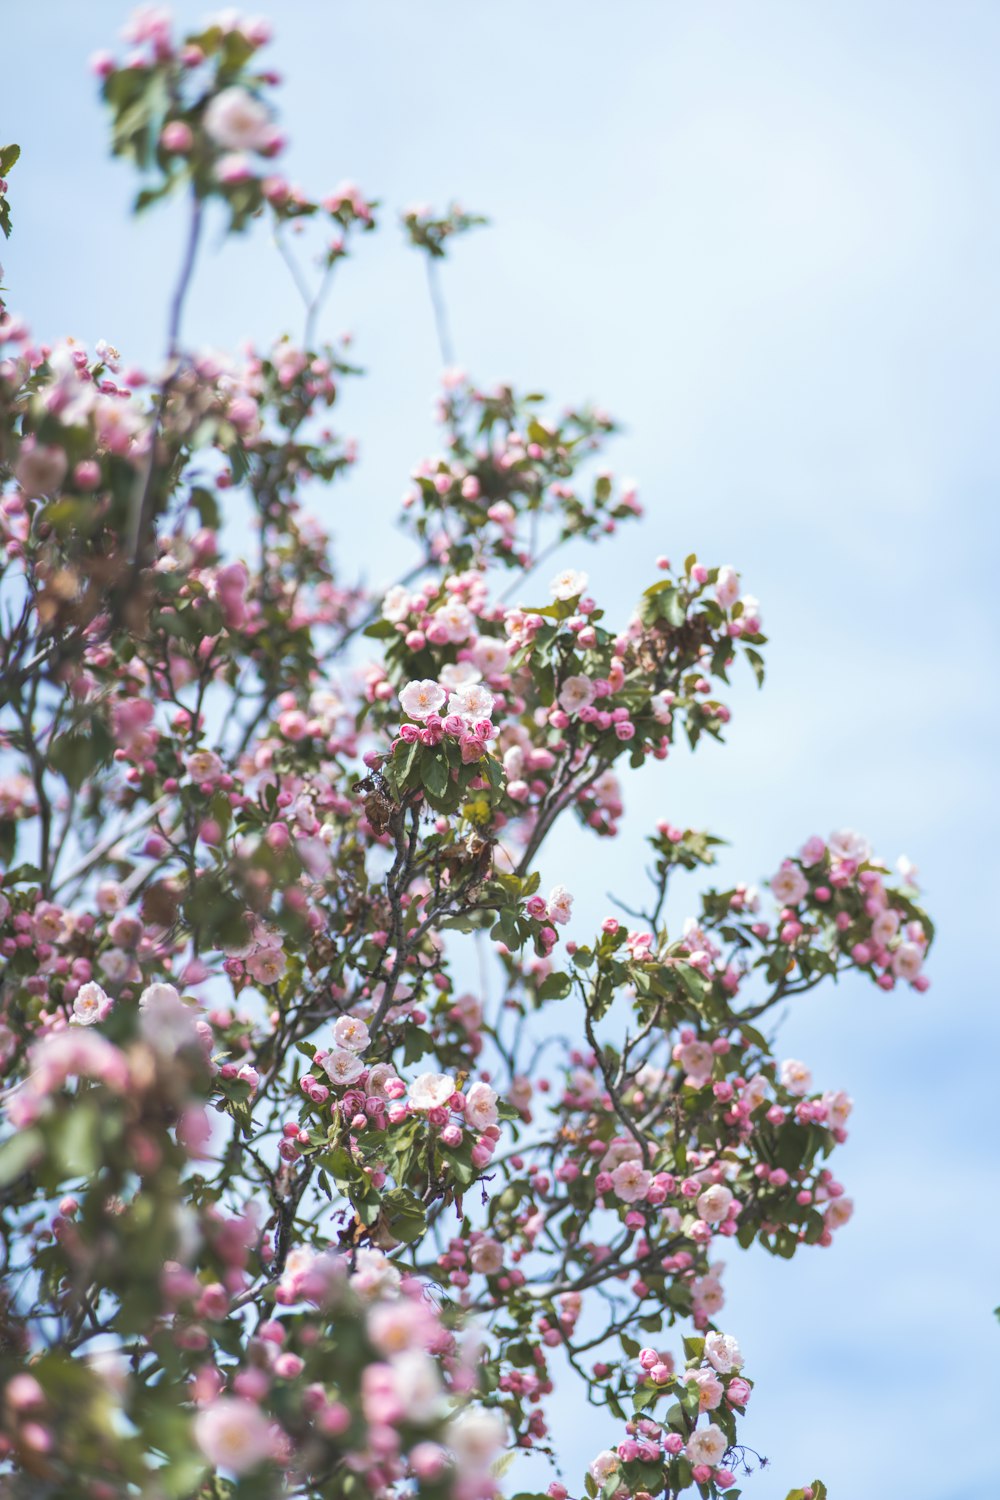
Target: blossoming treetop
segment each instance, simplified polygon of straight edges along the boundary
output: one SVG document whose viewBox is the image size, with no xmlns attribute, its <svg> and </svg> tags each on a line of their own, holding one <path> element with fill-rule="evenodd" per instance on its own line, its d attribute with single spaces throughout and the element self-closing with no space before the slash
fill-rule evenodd
<svg viewBox="0 0 1000 1500">
<path fill-rule="evenodd" d="M 675 741 L 723 737 L 730 671 L 763 672 L 760 611 L 732 567 L 663 560 L 629 620 L 609 621 L 580 572 L 550 560 L 567 540 L 598 541 L 640 513 L 635 491 L 595 463 L 614 424 L 592 408 L 551 416 L 538 396 L 483 389 L 449 368 L 440 403 L 444 455 L 417 463 L 402 513 L 415 547 L 412 570 L 382 595 L 370 595 L 334 567 L 321 517 L 356 455 L 329 422 L 350 367 L 346 348 L 319 343 L 316 326 L 335 266 L 375 224 L 376 204 L 348 182 L 313 200 L 282 175 L 264 25 L 228 14 L 177 40 L 164 13 L 146 8 L 130 25 L 128 57 L 96 59 L 116 151 L 140 172 L 137 212 L 177 195 L 190 225 L 160 370 L 140 372 L 111 347 L 39 342 L 12 312 L 0 319 L 0 503 L 2 606 L 0 1045 L 6 1078 L 0 1176 L 5 1283 L 0 1309 L 0 1470 L 15 1497 L 389 1497 L 489 1500 L 518 1449 L 549 1451 L 547 1409 L 557 1373 L 622 1426 L 580 1481 L 553 1477 L 549 1497 L 735 1496 L 751 1455 L 740 1434 L 752 1387 L 736 1337 L 720 1324 L 724 1242 L 786 1256 L 829 1241 L 852 1211 L 828 1159 L 845 1136 L 851 1101 L 773 1051 L 768 1012 L 850 969 L 920 989 L 931 930 L 907 867 L 897 882 L 856 833 L 809 838 L 769 881 L 776 917 L 748 884 L 702 894 L 682 932 L 667 932 L 662 911 L 673 875 L 712 866 L 714 837 L 662 820 L 650 834 L 650 885 L 638 914 L 570 942 L 571 890 L 541 891 L 538 858 L 557 821 L 576 817 L 595 839 L 616 834 L 624 771 L 641 771 L 653 796 Z M 191 350 L 182 317 L 206 216 L 222 211 L 233 234 L 269 222 L 304 299 L 306 337 L 232 360 Z M 407 211 L 403 229 L 432 268 L 476 215 Z M 293 245 L 321 239 L 317 275 Z"/>
</svg>

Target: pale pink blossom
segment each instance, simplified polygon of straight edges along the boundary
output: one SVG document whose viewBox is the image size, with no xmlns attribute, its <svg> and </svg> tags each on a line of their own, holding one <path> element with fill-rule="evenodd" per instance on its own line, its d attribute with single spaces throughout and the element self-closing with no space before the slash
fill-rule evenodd
<svg viewBox="0 0 1000 1500">
<path fill-rule="evenodd" d="M 693 1465 L 705 1464 L 713 1468 L 719 1464 L 728 1445 L 727 1440 L 720 1428 L 713 1423 L 704 1428 L 697 1430 L 690 1437 L 685 1448 L 686 1455 Z"/>
<path fill-rule="evenodd" d="M 464 1115 L 470 1127 L 482 1131 L 488 1126 L 496 1123 L 498 1117 L 496 1092 L 485 1082 L 476 1081 L 465 1092 Z"/>
<path fill-rule="evenodd" d="M 563 601 L 574 598 L 582 594 L 588 583 L 588 575 L 582 571 L 567 568 L 557 574 L 550 584 L 550 591 L 554 599 Z"/>
<path fill-rule="evenodd" d="M 446 1437 L 448 1445 L 455 1456 L 458 1472 L 463 1475 L 485 1473 L 507 1440 L 507 1424 L 501 1411 L 470 1406 L 449 1422 Z"/>
<path fill-rule="evenodd" d="M 494 695 L 480 683 L 470 683 L 460 687 L 452 693 L 448 701 L 448 715 L 454 714 L 464 719 L 470 724 L 490 719 L 495 703 Z"/>
<path fill-rule="evenodd" d="M 779 1074 L 781 1083 L 788 1092 L 796 1096 L 803 1096 L 809 1091 L 812 1081 L 812 1074 L 803 1062 L 793 1059 L 788 1059 L 781 1063 Z"/>
<path fill-rule="evenodd" d="M 723 609 L 730 609 L 739 597 L 740 587 L 739 573 L 730 565 L 725 565 L 719 568 L 715 589 L 716 600 Z"/>
<path fill-rule="evenodd" d="M 550 893 L 547 904 L 547 914 L 550 921 L 562 925 L 568 923 L 572 914 L 573 896 L 563 885 L 556 885 Z"/>
<path fill-rule="evenodd" d="M 793 864 L 786 861 L 770 881 L 772 891 L 777 901 L 783 905 L 796 905 L 807 895 L 809 888 L 808 882 L 802 872 Z"/>
<path fill-rule="evenodd" d="M 606 1449 L 597 1454 L 588 1467 L 591 1476 L 599 1486 L 604 1484 L 606 1480 L 620 1468 L 620 1459 L 615 1451 Z"/>
<path fill-rule="evenodd" d="M 273 137 L 271 121 L 266 107 L 244 88 L 233 84 L 213 97 L 205 110 L 202 123 L 206 132 L 218 146 L 234 151 L 266 149 Z"/>
<path fill-rule="evenodd" d="M 470 1259 L 473 1269 L 480 1274 L 489 1275 L 496 1274 L 503 1266 L 503 1248 L 497 1241 L 487 1238 L 477 1241 L 472 1247 L 470 1253 Z"/>
<path fill-rule="evenodd" d="M 643 1168 L 640 1159 L 620 1162 L 610 1174 L 616 1195 L 622 1202 L 629 1203 L 644 1201 L 652 1181 L 650 1172 Z"/>
<path fill-rule="evenodd" d="M 733 1192 L 723 1184 L 713 1184 L 698 1195 L 697 1204 L 699 1216 L 710 1223 L 718 1223 L 725 1219 L 734 1200 Z"/>
<path fill-rule="evenodd" d="M 586 675 L 575 675 L 564 680 L 558 698 L 560 706 L 566 713 L 573 715 L 593 703 L 595 695 L 594 683 Z"/>
<path fill-rule="evenodd" d="M 399 693 L 400 704 L 408 717 L 418 720 L 425 720 L 439 711 L 446 699 L 446 692 L 436 681 L 428 679 L 409 681 Z"/>
<path fill-rule="evenodd" d="M 324 1070 L 334 1085 L 340 1087 L 354 1083 L 364 1073 L 364 1065 L 353 1050 L 340 1047 L 335 1047 L 326 1054 L 323 1063 Z"/>
<path fill-rule="evenodd" d="M 852 830 L 841 830 L 830 835 L 828 843 L 831 854 L 838 860 L 845 860 L 860 864 L 867 860 L 871 852 L 869 843 L 860 835 Z"/>
<path fill-rule="evenodd" d="M 78 1024 L 89 1026 L 104 1019 L 111 1009 L 113 1002 L 100 985 L 92 981 L 82 985 L 73 1002 L 74 1018 Z"/>
<path fill-rule="evenodd" d="M 257 1468 L 271 1455 L 273 1439 L 270 1420 L 255 1403 L 241 1397 L 222 1395 L 198 1412 L 194 1422 L 195 1439 L 205 1457 L 211 1465 L 240 1476 Z"/>
<path fill-rule="evenodd" d="M 455 1080 L 449 1075 L 426 1071 L 411 1082 L 408 1089 L 408 1096 L 411 1107 L 419 1111 L 425 1111 L 446 1106 L 455 1091 Z"/>
<path fill-rule="evenodd" d="M 893 974 L 897 977 L 911 982 L 920 975 L 923 963 L 923 950 L 914 942 L 903 942 L 893 954 L 891 964 Z"/>
<path fill-rule="evenodd" d="M 364 1020 L 348 1015 L 339 1016 L 333 1027 L 333 1039 L 337 1047 L 356 1053 L 362 1053 L 369 1044 L 368 1028 Z"/>
<path fill-rule="evenodd" d="M 716 1371 L 727 1374 L 742 1367 L 743 1357 L 738 1341 L 733 1335 L 710 1331 L 705 1337 L 704 1355 Z"/>
</svg>

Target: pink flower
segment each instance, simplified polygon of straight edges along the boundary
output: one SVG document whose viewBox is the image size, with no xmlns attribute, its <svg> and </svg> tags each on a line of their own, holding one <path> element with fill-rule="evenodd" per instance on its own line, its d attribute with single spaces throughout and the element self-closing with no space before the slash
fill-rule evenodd
<svg viewBox="0 0 1000 1500">
<path fill-rule="evenodd" d="M 560 705 L 567 714 L 573 715 L 594 702 L 595 690 L 591 679 L 582 674 L 565 679 L 560 690 L 558 700 Z"/>
<path fill-rule="evenodd" d="M 210 1464 L 239 1476 L 256 1469 L 271 1454 L 273 1439 L 270 1421 L 257 1405 L 243 1398 L 225 1395 L 217 1398 L 197 1414 L 194 1423 L 195 1440 Z"/>
<path fill-rule="evenodd" d="M 717 1223 L 726 1218 L 730 1207 L 734 1200 L 731 1190 L 721 1184 L 714 1184 L 701 1193 L 697 1200 L 697 1208 L 701 1218 L 710 1223 Z"/>
<path fill-rule="evenodd" d="M 611 1173 L 611 1181 L 616 1195 L 622 1202 L 629 1203 L 644 1201 L 652 1180 L 650 1172 L 643 1168 L 640 1160 L 633 1159 L 619 1163 Z"/>
<path fill-rule="evenodd" d="M 355 1082 L 364 1073 L 364 1065 L 354 1051 L 335 1046 L 325 1057 L 323 1067 L 331 1081 L 336 1087 L 343 1087 Z"/>
<path fill-rule="evenodd" d="M 687 1456 L 694 1465 L 704 1464 L 710 1467 L 715 1467 L 721 1459 L 728 1445 L 725 1437 L 720 1428 L 713 1423 L 707 1427 L 694 1432 L 689 1439 L 685 1449 Z"/>
<path fill-rule="evenodd" d="M 33 437 L 28 437 L 22 443 L 19 455 L 14 468 L 14 476 L 28 499 L 42 498 L 58 490 L 66 475 L 68 464 L 66 453 L 61 447 L 38 445 Z"/>
<path fill-rule="evenodd" d="M 772 878 L 770 883 L 772 891 L 777 901 L 783 905 L 795 906 L 807 895 L 809 888 L 808 882 L 800 870 L 789 861 L 785 861 L 780 869 Z"/>
</svg>

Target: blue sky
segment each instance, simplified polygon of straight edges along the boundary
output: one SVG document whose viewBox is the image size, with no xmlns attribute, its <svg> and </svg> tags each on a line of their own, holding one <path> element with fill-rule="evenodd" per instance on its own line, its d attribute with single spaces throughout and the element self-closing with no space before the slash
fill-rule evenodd
<svg viewBox="0 0 1000 1500">
<path fill-rule="evenodd" d="M 286 0 L 274 12 L 291 176 L 319 192 L 350 176 L 392 208 L 456 196 L 495 222 L 460 245 L 444 279 L 458 357 L 480 383 L 502 378 L 551 393 L 559 405 L 593 396 L 627 424 L 609 455 L 618 472 L 638 479 L 648 518 L 599 552 L 580 553 L 597 595 L 625 618 L 658 552 L 735 564 L 761 602 L 771 643 L 765 692 L 737 685 L 729 745 L 675 758 L 630 784 L 626 829 L 614 847 L 568 833 L 547 857 L 552 880 L 574 869 L 581 929 L 607 911 L 606 890 L 636 894 L 644 826 L 659 816 L 729 837 L 723 876 L 764 877 L 809 834 L 855 825 L 891 860 L 903 851 L 917 862 L 940 933 L 928 996 L 848 985 L 802 1002 L 785 1024 L 783 1054 L 806 1058 L 822 1086 L 849 1088 L 857 1107 L 839 1168 L 858 1208 L 833 1248 L 783 1263 L 733 1254 L 725 1324 L 740 1336 L 756 1386 L 746 1434 L 773 1464 L 745 1493 L 766 1500 L 819 1473 L 837 1500 L 964 1500 L 996 1482 L 989 1366 L 1000 1349 L 994 1114 L 997 988 L 989 925 L 996 909 L 996 498 L 1000 465 L 994 427 L 1000 358 L 998 131 L 1000 11 L 993 3 L 844 0 L 837 4 L 566 0 L 487 6 Z M 10 301 L 43 336 L 106 337 L 140 362 L 157 358 L 181 228 L 170 211 L 129 226 L 130 174 L 104 158 L 104 122 L 84 60 L 115 37 L 126 10 L 105 0 L 51 0 L 7 14 L 0 135 L 25 149 L 10 182 L 16 234 L 2 252 Z M 359 473 L 320 501 L 345 561 L 388 583 L 409 556 L 391 521 L 414 460 L 437 447 L 430 416 L 439 365 L 421 267 L 385 215 L 386 227 L 341 274 L 324 331 L 354 330 L 369 377 L 349 392 L 340 420 L 362 443 Z M 264 233 L 207 255 L 186 323 L 191 342 L 225 347 L 301 326 L 295 295 Z M 590 1457 L 596 1430 L 567 1391 L 556 1426 L 572 1475 Z M 202 6 L 176 5 L 181 20 L 199 20 Z"/>
</svg>

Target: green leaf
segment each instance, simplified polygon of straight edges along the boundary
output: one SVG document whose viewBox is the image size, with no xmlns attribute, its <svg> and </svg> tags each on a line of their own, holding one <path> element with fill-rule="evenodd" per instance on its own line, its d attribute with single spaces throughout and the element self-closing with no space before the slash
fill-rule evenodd
<svg viewBox="0 0 1000 1500">
<path fill-rule="evenodd" d="M 71 730 L 60 736 L 50 745 L 47 758 L 50 766 L 59 773 L 73 790 L 78 790 L 87 779 L 102 765 L 110 761 L 114 746 L 108 731 L 101 721 L 95 718 L 92 722 L 92 729 L 90 734 L 77 730 Z"/>
<path fill-rule="evenodd" d="M 385 1193 L 382 1198 L 382 1206 L 386 1216 L 389 1230 L 394 1238 L 409 1245 L 421 1237 L 426 1227 L 426 1212 L 423 1205 L 415 1195 L 407 1188 L 394 1188 Z"/>
<path fill-rule="evenodd" d="M 539 1000 L 563 999 L 570 993 L 572 986 L 572 981 L 569 975 L 560 972 L 556 972 L 546 977 L 539 987 L 537 992 Z"/>
<path fill-rule="evenodd" d="M 745 653 L 748 661 L 753 669 L 758 685 L 761 686 L 764 681 L 765 673 L 764 660 L 760 653 L 750 647 L 745 647 Z"/>
<path fill-rule="evenodd" d="M 10 1185 L 25 1173 L 43 1153 L 44 1144 L 41 1132 L 37 1128 L 19 1132 L 5 1141 L 0 1147 L 0 1188 Z"/>
<path fill-rule="evenodd" d="M 21 153 L 21 148 L 15 144 L 0 147 L 0 176 L 6 176 L 18 160 Z"/>
<path fill-rule="evenodd" d="M 445 793 L 450 783 L 450 768 L 444 757 L 434 751 L 430 751 L 421 758 L 420 769 L 424 788 L 432 796 L 441 798 Z"/>
</svg>

